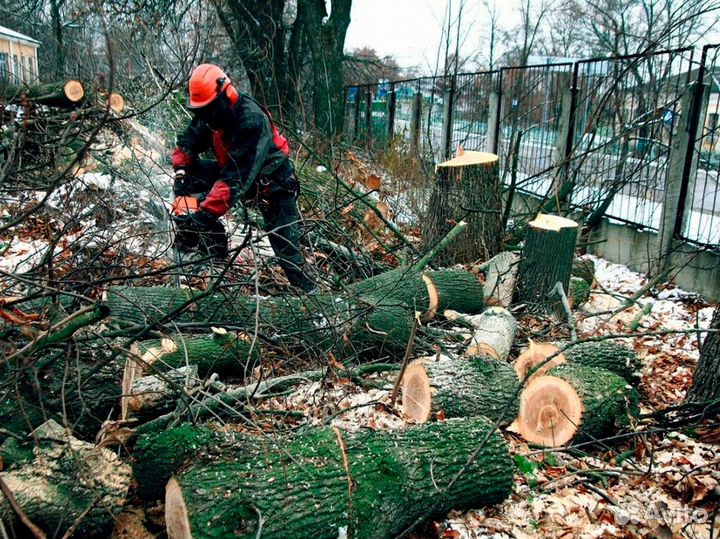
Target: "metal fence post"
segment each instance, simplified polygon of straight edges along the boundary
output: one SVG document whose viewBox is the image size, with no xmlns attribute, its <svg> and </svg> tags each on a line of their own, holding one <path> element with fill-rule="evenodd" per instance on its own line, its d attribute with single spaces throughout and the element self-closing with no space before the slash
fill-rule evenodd
<svg viewBox="0 0 720 539">
<path fill-rule="evenodd" d="M 456 79 L 454 75 L 450 77 L 450 85 L 445 90 L 443 100 L 443 118 L 441 140 L 441 145 L 442 155 L 445 160 L 450 159 L 452 154 L 453 113 L 456 84 Z"/>
<path fill-rule="evenodd" d="M 357 140 L 359 133 L 359 124 L 360 108 L 361 94 L 360 87 L 355 86 L 356 91 L 355 96 L 355 106 L 353 128 L 353 137 L 352 141 L 354 144 Z"/>
<path fill-rule="evenodd" d="M 386 143 L 388 147 L 392 144 L 392 140 L 394 136 L 394 127 L 396 111 L 396 94 L 395 85 L 393 82 L 390 86 L 390 90 L 388 94 L 387 109 L 386 117 L 387 137 Z"/>
<path fill-rule="evenodd" d="M 419 148 L 419 142 L 421 122 L 423 103 L 423 98 L 419 88 L 414 97 L 412 110 L 411 129 L 411 147 L 414 152 L 417 152 Z"/>
<path fill-rule="evenodd" d="M 553 190 L 556 195 L 564 195 L 560 198 L 565 198 L 566 194 L 562 193 L 563 187 L 569 178 L 570 161 L 574 145 L 574 133 L 576 121 L 578 86 L 577 88 L 578 74 L 578 64 L 575 64 L 571 80 L 567 86 L 563 89 L 558 132 L 553 162 Z"/>
<path fill-rule="evenodd" d="M 676 133 L 670 150 L 661 217 L 658 232 L 658 256 L 657 271 L 662 272 L 670 267 L 670 255 L 673 249 L 673 238 L 683 230 L 689 216 L 686 211 L 687 199 L 691 210 L 694 193 L 689 188 L 691 175 L 697 168 L 696 145 L 699 138 L 698 133 L 701 128 L 700 115 L 703 109 L 705 90 L 700 82 L 692 82 L 682 95 L 681 110 Z M 695 178 L 691 181 L 694 187 Z"/>
<path fill-rule="evenodd" d="M 494 154 L 498 154 L 499 144 L 500 119 L 501 119 L 502 94 L 499 88 L 497 90 L 490 93 L 489 97 L 488 108 L 487 136 L 486 137 L 486 151 Z"/>
<path fill-rule="evenodd" d="M 370 86 L 368 84 L 365 98 L 366 112 L 365 116 L 366 122 L 366 145 L 369 149 L 372 144 L 372 95 Z"/>
</svg>

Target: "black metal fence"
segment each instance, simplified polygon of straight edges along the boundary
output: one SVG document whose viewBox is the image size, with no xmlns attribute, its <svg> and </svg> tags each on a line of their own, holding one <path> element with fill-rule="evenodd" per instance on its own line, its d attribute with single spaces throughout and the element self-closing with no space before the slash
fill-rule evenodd
<svg viewBox="0 0 720 539">
<path fill-rule="evenodd" d="M 458 144 L 469 150 L 489 151 L 500 155 L 503 180 L 508 186 L 566 207 L 581 208 L 590 216 L 599 215 L 642 229 L 659 231 L 672 228 L 672 236 L 710 249 L 720 248 L 720 207 L 717 184 L 720 173 L 720 147 L 717 127 L 720 123 L 719 44 L 705 47 L 698 61 L 693 48 L 666 50 L 649 54 L 507 68 L 494 71 L 443 77 L 431 77 L 346 88 L 346 141 L 370 150 L 385 149 L 391 140 L 436 163 L 450 157 Z"/>
</svg>

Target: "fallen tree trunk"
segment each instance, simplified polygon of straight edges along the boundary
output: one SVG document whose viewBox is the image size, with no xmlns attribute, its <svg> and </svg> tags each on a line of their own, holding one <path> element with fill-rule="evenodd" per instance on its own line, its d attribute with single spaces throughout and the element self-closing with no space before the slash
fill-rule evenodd
<svg viewBox="0 0 720 539">
<path fill-rule="evenodd" d="M 155 287 L 110 287 L 107 293 L 107 301 L 113 318 L 119 322 L 161 325 L 169 315 L 187 306 L 180 314 L 172 317 L 173 322 L 196 324 L 200 326 L 226 326 L 251 334 L 255 333 L 256 321 L 262 338 L 281 343 L 285 346 L 293 345 L 317 351 L 333 351 L 343 354 L 376 356 L 402 352 L 407 344 L 414 317 L 414 310 L 392 298 L 377 298 L 370 296 L 348 299 L 325 295 L 314 295 L 297 298 L 291 297 L 257 298 L 238 293 L 217 293 L 209 295 L 190 289 Z"/>
<path fill-rule="evenodd" d="M 213 373 L 226 376 L 244 377 L 247 369 L 260 359 L 261 341 L 253 339 L 245 333 L 229 332 L 221 328 L 212 328 L 212 335 L 204 336 L 188 335 L 140 342 L 136 353 L 140 355 L 146 371 L 161 372 L 189 365 L 197 365 L 197 373 L 201 378 Z"/>
<path fill-rule="evenodd" d="M 520 399 L 520 407 L 516 423 L 519 434 L 528 442 L 546 447 L 566 446 L 570 441 L 592 441 L 613 433 L 630 424 L 630 418 L 637 417 L 639 397 L 636 391 L 628 386 L 623 378 L 606 370 L 578 365 L 564 364 L 550 370 L 546 375 L 534 377 L 522 391 Z"/>
<path fill-rule="evenodd" d="M 53 107 L 70 108 L 74 107 L 81 103 L 85 97 L 85 90 L 83 84 L 77 80 L 70 80 L 65 82 L 33 85 L 29 86 L 22 85 L 6 86 L 4 93 L 4 98 L 8 103 L 19 104 L 26 102 L 30 102 Z"/>
<path fill-rule="evenodd" d="M 478 260 L 488 260 L 501 250 L 503 235 L 502 200 L 497 155 L 481 152 L 467 151 L 453 159 L 440 164 L 436 167 L 437 177 L 429 203 L 427 219 L 424 223 L 422 233 L 424 246 L 431 246 L 437 243 L 457 221 L 464 220 L 468 223 L 467 234 L 456 240 L 440 254 L 437 260 L 440 264 L 447 265 L 458 263 L 472 263 Z"/>
<path fill-rule="evenodd" d="M 447 309 L 454 309 L 467 314 L 475 314 L 481 312 L 484 306 L 483 286 L 475 274 L 465 271 L 449 270 L 420 272 L 412 267 L 408 268 L 398 268 L 359 282 L 352 285 L 352 289 L 361 295 L 370 294 L 381 298 L 388 297 L 406 304 L 423 313 L 425 319 L 432 319 L 437 312 L 442 312 Z"/>
<path fill-rule="evenodd" d="M 509 423 L 517 416 L 519 399 L 515 393 L 518 388 L 519 380 L 515 372 L 509 364 L 486 356 L 477 356 L 464 359 L 453 359 L 445 356 L 439 358 L 429 357 L 414 361 L 408 368 L 403 378 L 403 393 L 402 402 L 404 415 L 413 423 L 424 423 L 437 416 L 449 418 L 483 416 L 496 420 L 508 405 L 504 420 Z"/>
<path fill-rule="evenodd" d="M 518 302 L 525 303 L 530 311 L 545 314 L 555 313 L 563 318 L 563 310 L 559 296 L 554 292 L 557 282 L 561 283 L 567 295 L 578 228 L 574 221 L 558 216 L 540 214 L 535 220 L 529 223 L 518 271 L 516 298 Z"/>
<path fill-rule="evenodd" d="M 630 348 L 619 343 L 608 341 L 591 341 L 572 344 L 566 343 L 537 343 L 531 340 L 528 348 L 522 352 L 515 363 L 515 369 L 521 379 L 533 368 L 537 368 L 534 376 L 542 375 L 554 367 L 567 362 L 588 367 L 604 369 L 624 378 L 627 383 L 637 386 L 640 381 L 639 372 L 642 366 L 637 354 Z M 554 356 L 552 360 L 540 367 L 536 367 L 546 361 L 550 356 Z M 562 347 L 563 353 L 558 352 Z"/>
<path fill-rule="evenodd" d="M 505 442 L 497 432 L 492 434 L 474 461 L 445 495 L 438 497 L 438 485 L 447 485 L 459 472 L 492 426 L 487 419 L 478 418 L 431 423 L 400 431 L 366 431 L 347 433 L 335 428 L 308 429 L 287 440 L 243 437 L 240 441 L 214 443 L 198 454 L 168 483 L 165 501 L 166 520 L 169 538 L 194 538 L 226 537 L 280 539 L 305 539 L 309 533 L 316 539 L 335 539 L 340 535 L 359 539 L 395 536 L 428 511 L 435 515 L 445 515 L 449 509 L 469 509 L 500 502 L 510 494 L 514 467 Z"/>
<path fill-rule="evenodd" d="M 451 320 L 461 320 L 473 326 L 474 330 L 473 336 L 464 356 L 488 355 L 504 362 L 508 359 L 511 347 L 514 341 L 517 326 L 517 322 L 510 312 L 501 307 L 490 307 L 479 315 L 467 316 L 452 310 L 445 311 L 444 315 Z"/>
<path fill-rule="evenodd" d="M 131 480 L 131 470 L 129 465 L 123 463 L 112 451 L 66 436 L 64 427 L 50 420 L 34 432 L 35 439 L 27 441 L 29 446 L 38 445 L 34 449 L 25 453 L 31 458 L 27 460 L 18 459 L 8 470 L 1 472 L 0 476 L 19 506 L 31 521 L 50 537 L 61 536 L 76 525 L 75 536 L 91 538 L 108 536 L 114 526 L 113 515 L 121 511 Z M 0 495 L 0 519 L 20 531 L 18 518 L 5 497 Z"/>
<path fill-rule="evenodd" d="M 197 367 L 193 365 L 170 370 L 160 375 L 152 375 L 135 378 L 130 384 L 129 393 L 123 395 L 123 399 L 127 401 L 121 405 L 123 410 L 127 410 L 133 417 L 141 419 L 149 417 L 155 417 L 171 410 L 175 407 L 175 402 L 179 395 L 198 385 L 200 381 L 197 377 Z"/>
<path fill-rule="evenodd" d="M 519 255 L 509 251 L 502 251 L 486 262 L 478 266 L 476 269 L 485 275 L 484 294 L 487 305 L 495 305 L 507 308 L 511 305 L 514 293 L 516 280 L 518 271 Z"/>
</svg>

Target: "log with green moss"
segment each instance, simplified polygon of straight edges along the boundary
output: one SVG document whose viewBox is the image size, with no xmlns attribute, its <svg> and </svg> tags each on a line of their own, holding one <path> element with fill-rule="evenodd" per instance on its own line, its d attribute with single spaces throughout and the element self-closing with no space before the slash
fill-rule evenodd
<svg viewBox="0 0 720 539">
<path fill-rule="evenodd" d="M 627 427 L 638 414 L 639 395 L 623 378 L 607 370 L 568 363 L 552 368 L 546 375 L 534 377 L 522 391 L 517 422 L 518 431 L 528 442 L 547 447 L 566 446 L 570 441 L 584 442 L 597 440 L 615 434 L 618 429 Z"/>
<path fill-rule="evenodd" d="M 212 373 L 216 373 L 222 376 L 244 377 L 248 368 L 252 369 L 259 360 L 262 342 L 258 339 L 253 340 L 250 336 L 244 333 L 230 332 L 220 328 L 213 328 L 209 335 L 176 335 L 168 338 L 143 341 L 138 345 L 138 353 L 146 363 L 152 365 L 150 372 L 161 372 L 189 365 L 197 366 L 199 376 L 204 377 Z"/>
<path fill-rule="evenodd" d="M 476 356 L 467 358 L 455 359 L 446 356 L 421 358 L 409 365 L 403 377 L 403 412 L 412 422 L 423 423 L 439 415 L 447 418 L 484 416 L 496 420 L 500 418 L 500 414 L 504 412 L 504 422 L 510 422 L 517 416 L 519 397 L 518 387 L 519 383 L 518 376 L 508 363 L 486 356 Z"/>
<path fill-rule="evenodd" d="M 73 348 L 69 354 L 65 351 L 46 352 L 48 360 L 54 357 L 54 361 L 48 361 L 46 366 L 38 370 L 26 369 L 13 369 L 5 375 L 1 383 L 3 394 L 0 403 L 0 422 L 5 430 L 20 435 L 25 435 L 47 420 L 52 419 L 67 425 L 75 436 L 84 439 L 93 439 L 104 421 L 110 417 L 113 410 L 117 411 L 121 395 L 120 383 L 124 367 L 121 360 L 108 361 L 112 351 L 106 347 L 86 345 L 80 352 L 80 360 L 76 359 L 76 352 Z"/>
<path fill-rule="evenodd" d="M 30 102 L 48 106 L 71 108 L 79 105 L 85 99 L 85 90 L 82 83 L 76 80 L 70 80 L 65 82 L 30 85 L 20 85 L 6 86 L 0 96 L 0 100 L 4 100 L 9 103 L 22 104 L 26 102 Z"/>
<path fill-rule="evenodd" d="M 483 310 L 484 304 L 483 285 L 475 274 L 469 271 L 453 270 L 431 271 L 420 272 L 411 267 L 409 268 L 398 268 L 359 282 L 352 285 L 351 289 L 360 294 L 371 294 L 403 302 L 424 314 L 427 319 L 431 318 L 438 312 L 450 309 L 469 314 L 477 314 Z"/>
<path fill-rule="evenodd" d="M 595 273 L 596 271 L 595 264 L 592 260 L 578 257 L 574 259 L 572 264 L 571 275 L 581 279 L 586 282 L 589 287 L 593 287 L 595 280 Z"/>
<path fill-rule="evenodd" d="M 422 516 L 443 516 L 451 509 L 468 509 L 501 502 L 510 494 L 513 482 L 513 466 L 506 443 L 497 432 L 490 435 L 486 444 L 480 444 L 493 426 L 487 419 L 476 418 L 425 424 L 402 431 L 365 431 L 350 433 L 327 427 L 307 429 L 288 439 L 274 436 L 211 444 L 187 463 L 167 485 L 165 501 L 165 514 L 169 537 L 217 538 L 224 537 L 279 539 L 306 539 L 309 534 L 316 539 L 334 539 L 344 535 L 358 539 L 394 537 Z M 470 456 L 480 446 L 478 456 L 445 495 L 439 495 L 438 488 L 446 487 L 464 467 Z"/>
<path fill-rule="evenodd" d="M 348 299 L 327 295 L 315 295 L 300 297 L 255 298 L 238 292 L 217 293 L 209 295 L 190 289 L 155 287 L 111 287 L 107 294 L 107 303 L 110 307 L 112 317 L 115 321 L 160 325 L 182 306 L 188 305 L 182 313 L 171 317 L 173 322 L 196 324 L 201 328 L 211 326 L 227 326 L 254 336 L 257 322 L 260 338 L 290 346 L 296 345 L 310 350 L 376 356 L 400 353 L 405 349 L 413 322 L 414 312 L 412 308 L 392 298 L 365 296 Z"/>
<path fill-rule="evenodd" d="M 49 537 L 63 537 L 73 526 L 77 526 L 73 537 L 100 538 L 108 537 L 114 526 L 113 516 L 121 511 L 131 481 L 131 468 L 110 450 L 66 436 L 64 427 L 51 421 L 37 429 L 31 442 L 35 446 L 31 459 L 17 458 L 12 466 L 0 473 L 2 479 L 20 508 L 35 525 Z M 0 518 L 6 525 L 18 530 L 22 529 L 16 514 L 4 496 L 0 496 Z"/>
<path fill-rule="evenodd" d="M 578 277 L 572 276 L 571 275 L 569 285 L 569 292 L 568 297 L 572 308 L 577 308 L 587 302 L 590 297 L 591 291 L 590 285 L 588 285 L 586 281 Z"/>
<path fill-rule="evenodd" d="M 639 374 L 642 367 L 640 360 L 632 348 L 616 342 L 605 340 L 607 341 L 577 343 L 564 350 L 563 354 L 568 362 L 590 367 L 601 368 L 619 375 L 632 385 L 637 385 L 640 380 Z"/>
</svg>

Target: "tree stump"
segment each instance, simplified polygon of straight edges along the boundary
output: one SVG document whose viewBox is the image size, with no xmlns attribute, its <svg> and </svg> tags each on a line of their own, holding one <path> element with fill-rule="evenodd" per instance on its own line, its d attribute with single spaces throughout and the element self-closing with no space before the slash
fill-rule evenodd
<svg viewBox="0 0 720 539">
<path fill-rule="evenodd" d="M 471 263 L 481 260 L 487 260 L 501 251 L 503 235 L 501 185 L 499 176 L 498 156 L 490 153 L 467 151 L 455 158 L 437 165 L 437 179 L 428 205 L 428 215 L 422 230 L 423 244 L 426 249 L 430 248 L 442 239 L 457 221 L 464 220 L 469 224 L 465 233 L 453 241 L 436 259 L 439 264 Z"/>
<path fill-rule="evenodd" d="M 720 308 L 716 308 L 710 327 L 714 332 L 707 333 L 700 350 L 700 357 L 693 378 L 693 384 L 688 393 L 687 400 L 691 402 L 707 402 L 720 400 L 720 331 Z"/>
<path fill-rule="evenodd" d="M 553 368 L 547 375 L 534 377 L 521 392 L 519 413 L 516 422 L 518 432 L 526 441 L 546 447 L 566 446 L 570 441 L 591 441 L 613 433 L 620 427 L 628 426 L 630 417 L 637 417 L 639 396 L 635 390 L 628 386 L 623 378 L 603 369 L 567 364 Z"/>
<path fill-rule="evenodd" d="M 535 220 L 529 223 L 518 271 L 516 294 L 517 302 L 526 304 L 529 311 L 541 314 L 556 314 L 563 317 L 563 310 L 560 298 L 554 290 L 557 283 L 561 283 L 567 295 L 568 290 L 578 229 L 577 222 L 559 216 L 540 214 Z"/>
<path fill-rule="evenodd" d="M 504 418 L 510 423 L 517 415 L 519 398 L 515 394 L 519 381 L 517 375 L 509 364 L 487 356 L 477 356 L 464 359 L 453 359 L 442 355 L 438 360 L 433 357 L 421 358 L 410 364 L 403 378 L 402 391 L 402 402 L 404 415 L 412 423 L 424 423 L 438 416 L 447 418 L 484 416 L 496 420 L 509 401 L 511 402 Z"/>
<path fill-rule="evenodd" d="M 309 428 L 290 438 L 240 436 L 211 444 L 194 456 L 167 485 L 165 506 L 168 537 L 202 539 L 214 537 L 281 539 L 335 539 L 341 535 L 361 539 L 394 537 L 424 514 L 443 515 L 449 510 L 476 508 L 503 501 L 511 492 L 514 467 L 506 444 L 498 432 L 492 434 L 474 461 L 444 496 L 438 496 L 438 489 L 447 486 L 463 467 L 491 428 L 491 422 L 481 418 L 430 423 L 399 431 L 363 431 L 351 433 L 334 428 Z"/>
</svg>

